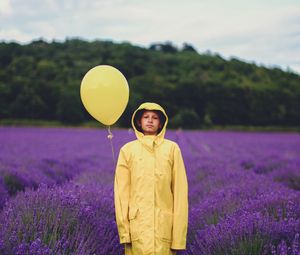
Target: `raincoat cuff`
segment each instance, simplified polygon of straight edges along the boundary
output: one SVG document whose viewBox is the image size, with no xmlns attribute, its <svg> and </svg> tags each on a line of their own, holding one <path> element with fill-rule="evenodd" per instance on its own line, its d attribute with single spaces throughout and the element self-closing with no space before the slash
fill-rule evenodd
<svg viewBox="0 0 300 255">
<path fill-rule="evenodd" d="M 184 244 L 176 243 L 172 243 L 171 248 L 171 249 L 178 250 L 185 250 L 186 249 L 186 245 Z"/>
<path fill-rule="evenodd" d="M 121 238 L 120 236 L 120 244 L 127 243 L 131 243 L 131 239 L 129 234 L 124 234 L 124 236 L 123 234 Z"/>
</svg>

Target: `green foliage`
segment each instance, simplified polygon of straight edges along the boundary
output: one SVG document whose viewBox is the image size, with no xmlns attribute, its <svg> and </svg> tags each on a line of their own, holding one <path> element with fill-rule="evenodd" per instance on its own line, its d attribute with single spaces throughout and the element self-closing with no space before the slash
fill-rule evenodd
<svg viewBox="0 0 300 255">
<path fill-rule="evenodd" d="M 10 195 L 14 195 L 19 191 L 24 191 L 25 189 L 25 187 L 24 180 L 20 179 L 22 178 L 17 175 L 12 173 L 11 174 L 7 173 L 8 174 L 4 174 L 3 179 L 5 186 L 8 191 Z"/>
<path fill-rule="evenodd" d="M 69 123 L 73 124 L 80 123 L 83 119 L 83 106 L 80 100 L 80 98 L 79 91 L 76 91 L 73 87 L 68 88 L 69 87 L 62 89 L 60 94 L 59 99 L 57 106 L 57 114 L 58 120 L 59 120 L 63 123 Z"/>
<path fill-rule="evenodd" d="M 170 126 L 173 127 L 191 128 L 195 128 L 199 126 L 200 125 L 200 121 L 198 116 L 194 109 L 187 108 L 183 108 L 178 111 L 178 112 L 170 121 Z"/>
<path fill-rule="evenodd" d="M 64 42 L 56 42 L 48 43 L 42 40 L 34 41 L 26 45 L 20 45 L 16 43 L 0 43 L 0 119 L 40 119 L 52 121 L 58 120 L 66 124 L 76 124 L 93 120 L 83 107 L 79 94 L 81 81 L 85 73 L 94 66 L 104 64 L 115 66 L 123 73 L 129 82 L 130 90 L 129 104 L 117 125 L 125 127 L 130 126 L 131 116 L 133 112 L 140 103 L 147 101 L 155 101 L 165 107 L 170 118 L 170 125 L 175 128 L 179 127 L 190 128 L 208 127 L 217 125 L 282 126 L 300 126 L 300 78 L 297 74 L 290 72 L 285 72 L 277 68 L 270 69 L 264 67 L 260 67 L 253 63 L 247 63 L 235 58 L 226 61 L 221 56 L 207 52 L 199 55 L 191 44 L 185 42 L 180 50 L 170 42 L 152 44 L 148 49 L 134 46 L 129 43 L 121 43 L 117 44 L 110 41 L 95 41 L 89 42 L 77 39 L 69 39 Z"/>
</svg>

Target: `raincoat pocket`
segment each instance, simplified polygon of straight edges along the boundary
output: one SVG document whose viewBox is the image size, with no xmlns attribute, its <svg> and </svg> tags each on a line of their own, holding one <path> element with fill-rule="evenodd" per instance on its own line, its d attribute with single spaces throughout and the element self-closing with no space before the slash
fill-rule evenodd
<svg viewBox="0 0 300 255">
<path fill-rule="evenodd" d="M 163 210 L 159 210 L 159 225 L 160 223 L 159 230 L 159 235 L 160 239 L 167 242 L 171 242 L 172 240 L 172 232 L 173 218 L 173 214 L 174 213 Z"/>
<path fill-rule="evenodd" d="M 139 239 L 139 226 L 138 222 L 139 208 L 135 207 L 131 207 L 130 209 L 129 207 L 129 213 L 130 231 L 131 241 L 134 241 Z"/>
</svg>

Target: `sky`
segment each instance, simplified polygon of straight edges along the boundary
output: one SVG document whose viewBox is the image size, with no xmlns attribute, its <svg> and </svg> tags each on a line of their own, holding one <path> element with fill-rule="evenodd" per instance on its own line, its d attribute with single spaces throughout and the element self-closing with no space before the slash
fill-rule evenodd
<svg viewBox="0 0 300 255">
<path fill-rule="evenodd" d="M 63 41 L 67 38 L 79 38 L 90 41 L 95 40 L 110 40 L 117 43 L 128 42 L 137 46 L 148 47 L 153 43 L 159 43 L 172 42 L 174 46 L 181 48 L 184 42 L 191 44 L 200 54 L 209 51 L 214 54 L 218 54 L 226 59 L 235 58 L 269 68 L 278 67 L 286 71 L 291 71 L 300 74 L 300 0 L 170 0 L 96 0 L 92 1 L 76 0 L 0 0 L 0 41 L 26 43 L 42 38 L 47 41 Z"/>
</svg>

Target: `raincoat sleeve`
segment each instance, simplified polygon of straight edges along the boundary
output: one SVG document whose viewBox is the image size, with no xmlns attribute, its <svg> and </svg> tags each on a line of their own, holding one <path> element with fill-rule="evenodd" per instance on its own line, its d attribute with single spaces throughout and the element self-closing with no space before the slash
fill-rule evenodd
<svg viewBox="0 0 300 255">
<path fill-rule="evenodd" d="M 129 243 L 131 242 L 128 216 L 130 192 L 130 170 L 126 158 L 126 154 L 123 147 L 121 149 L 119 155 L 115 172 L 114 185 L 114 193 L 115 213 L 117 226 L 120 240 L 120 244 L 125 243 Z"/>
<path fill-rule="evenodd" d="M 173 249 L 186 249 L 186 239 L 188 223 L 188 184 L 187 179 L 184 162 L 182 156 L 179 146 L 176 144 L 174 151 L 173 175 L 172 178 L 173 202 L 174 209 L 173 220 L 173 237 L 171 247 Z"/>
</svg>

